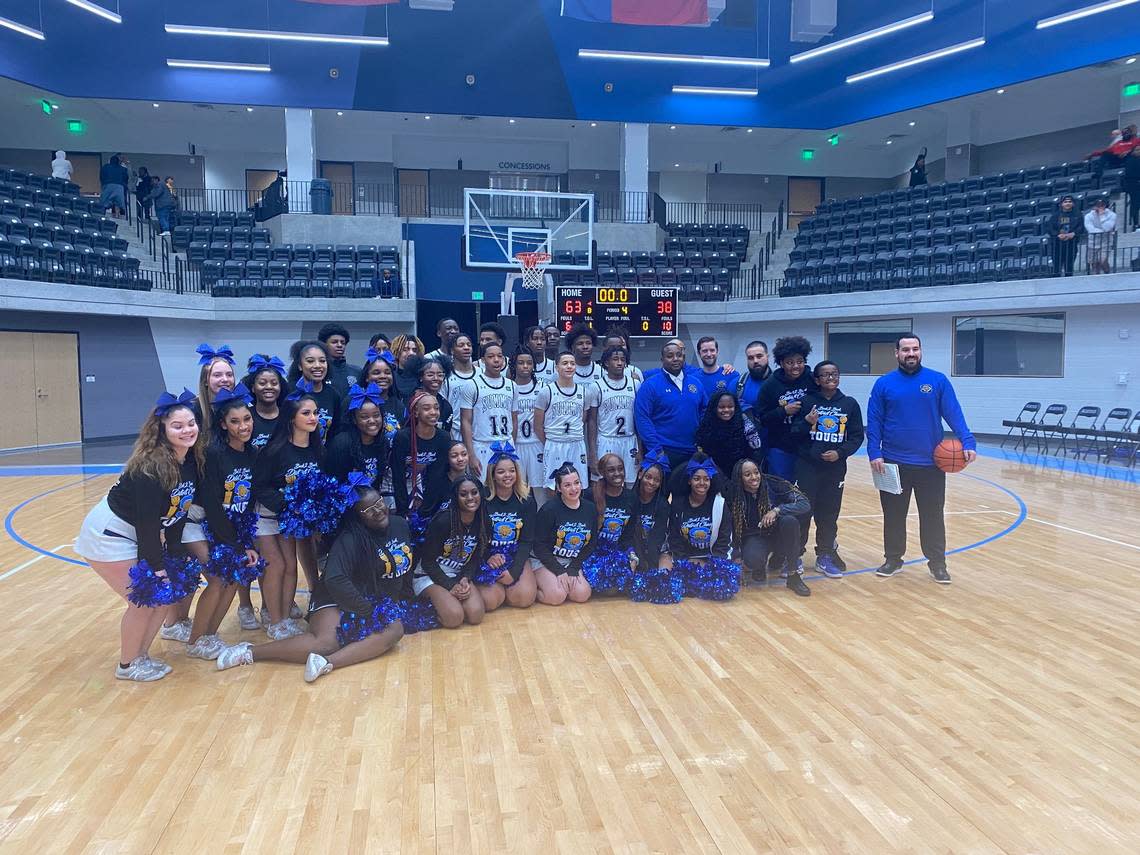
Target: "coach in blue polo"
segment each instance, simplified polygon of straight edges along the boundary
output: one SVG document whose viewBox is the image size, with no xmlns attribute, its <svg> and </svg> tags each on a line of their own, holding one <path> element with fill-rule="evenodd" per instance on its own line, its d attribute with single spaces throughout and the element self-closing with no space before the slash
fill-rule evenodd
<svg viewBox="0 0 1140 855">
<path fill-rule="evenodd" d="M 946 567 L 946 542 L 944 512 L 946 475 L 932 463 L 934 450 L 944 436 L 943 421 L 947 423 L 962 443 L 967 463 L 976 459 L 976 441 L 969 429 L 951 383 L 945 375 L 922 365 L 921 341 L 917 335 L 907 334 L 897 338 L 895 351 L 898 369 L 877 379 L 871 391 L 866 428 L 867 450 L 872 470 L 881 473 L 886 463 L 898 464 L 902 494 L 879 492 L 884 516 L 884 545 L 885 561 L 875 574 L 882 577 L 892 576 L 902 568 L 907 536 L 906 525 L 912 491 L 918 506 L 921 547 L 933 579 L 942 584 L 949 584 L 951 579 Z"/>
<path fill-rule="evenodd" d="M 683 467 L 695 452 L 695 434 L 707 400 L 702 384 L 685 368 L 683 347 L 677 341 L 670 341 L 661 350 L 661 371 L 648 374 L 636 393 L 635 404 L 635 427 L 645 449 L 663 448 L 673 471 Z"/>
</svg>

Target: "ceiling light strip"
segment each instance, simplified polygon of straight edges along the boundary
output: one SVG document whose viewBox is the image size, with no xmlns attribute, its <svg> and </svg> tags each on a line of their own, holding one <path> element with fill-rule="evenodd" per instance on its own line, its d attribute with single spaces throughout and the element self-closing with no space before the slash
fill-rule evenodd
<svg viewBox="0 0 1140 855">
<path fill-rule="evenodd" d="M 690 64 L 760 68 L 770 67 L 770 59 L 762 58 L 676 54 L 594 49 L 583 48 L 578 51 L 579 58 Z"/>
<path fill-rule="evenodd" d="M 870 78 L 882 75 L 938 59 L 967 50 L 982 46 L 986 43 L 985 37 L 981 37 L 976 39 L 956 44 L 925 54 L 913 57 L 894 63 L 851 75 L 845 78 L 847 83 L 855 83 Z"/>
<path fill-rule="evenodd" d="M 4 17 L 0 17 L 0 27 L 4 27 L 24 35 L 43 41 L 45 37 L 44 33 L 41 31 Z"/>
<path fill-rule="evenodd" d="M 89 0 L 65 0 L 71 5 L 89 12 L 114 23 L 119 24 L 123 23 L 121 15 Z"/>
<path fill-rule="evenodd" d="M 204 70 L 216 70 L 262 72 L 272 72 L 271 66 L 267 64 L 260 64 L 176 59 L 166 59 L 167 67 Z"/>
<path fill-rule="evenodd" d="M 342 44 L 360 46 L 389 46 L 389 38 L 381 36 L 347 35 L 324 33 L 293 32 L 283 31 L 227 28 L 167 23 L 164 30 L 170 34 L 262 40 L 319 43 Z"/>
<path fill-rule="evenodd" d="M 865 42 L 933 20 L 934 16 L 933 11 L 928 11 L 917 15 L 896 21 L 892 23 L 806 51 L 789 56 L 789 63 L 796 63 L 804 61 Z"/>
<path fill-rule="evenodd" d="M 758 90 L 754 89 L 723 87 L 714 87 L 696 86 L 674 85 L 671 90 L 675 94 L 697 94 L 718 95 L 741 96 L 754 97 L 758 95 Z"/>
<path fill-rule="evenodd" d="M 1066 23 L 1086 17 L 1109 11 L 1136 3 L 1140 0 L 1108 0 L 1108 1 L 1038 20 L 1036 24 L 1036 29 L 1042 29 Z"/>
</svg>

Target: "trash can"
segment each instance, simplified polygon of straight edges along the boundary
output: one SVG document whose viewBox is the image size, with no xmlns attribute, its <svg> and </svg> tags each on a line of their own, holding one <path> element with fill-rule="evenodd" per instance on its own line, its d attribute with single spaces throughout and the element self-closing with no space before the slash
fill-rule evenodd
<svg viewBox="0 0 1140 855">
<path fill-rule="evenodd" d="M 311 199 L 311 209 L 313 214 L 321 214 L 330 215 L 332 212 L 332 193 L 331 182 L 326 179 L 313 179 L 311 183 L 310 195 Z"/>
</svg>

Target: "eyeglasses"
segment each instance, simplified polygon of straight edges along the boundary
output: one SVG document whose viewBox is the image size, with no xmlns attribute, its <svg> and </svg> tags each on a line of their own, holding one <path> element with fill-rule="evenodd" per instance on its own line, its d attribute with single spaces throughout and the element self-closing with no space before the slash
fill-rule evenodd
<svg viewBox="0 0 1140 855">
<path fill-rule="evenodd" d="M 832 372 L 821 372 L 818 376 L 819 379 L 838 379 L 840 375 L 838 372 L 830 371 Z"/>
<path fill-rule="evenodd" d="M 376 515 L 387 510 L 387 506 L 385 504 L 383 499 L 380 499 L 379 501 L 361 510 L 361 515 Z"/>
</svg>

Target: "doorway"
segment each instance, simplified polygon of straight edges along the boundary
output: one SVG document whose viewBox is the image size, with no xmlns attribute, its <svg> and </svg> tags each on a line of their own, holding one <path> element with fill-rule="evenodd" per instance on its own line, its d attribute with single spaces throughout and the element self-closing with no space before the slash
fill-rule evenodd
<svg viewBox="0 0 1140 855">
<path fill-rule="evenodd" d="M 425 170 L 419 170 L 399 169 L 398 174 L 399 196 L 399 217 L 428 217 L 428 181 L 429 173 Z"/>
<path fill-rule="evenodd" d="M 0 358 L 8 368 L 9 384 L 6 391 L 8 406 L 4 418 L 0 420 L 0 448 L 19 448 L 81 442 L 82 437 L 80 411 L 78 337 L 73 333 L 6 332 L 0 332 Z"/>
<path fill-rule="evenodd" d="M 102 164 L 101 154 L 95 153 L 76 153 L 68 152 L 67 158 L 71 163 L 73 168 L 71 181 L 79 186 L 81 194 L 99 196 L 101 189 L 99 174 Z"/>
<path fill-rule="evenodd" d="M 788 230 L 796 230 L 801 221 L 814 213 L 818 205 L 822 202 L 824 193 L 824 178 L 790 177 L 788 181 L 787 226 Z"/>
<path fill-rule="evenodd" d="M 278 170 L 250 169 L 245 169 L 245 178 L 247 197 L 247 208 L 251 208 L 260 202 L 265 191 L 277 178 Z"/>
<path fill-rule="evenodd" d="M 321 177 L 331 182 L 332 200 L 332 214 L 337 215 L 354 215 L 354 190 L 355 186 L 354 171 L 354 164 L 350 162 L 328 162 L 322 161 L 320 165 Z"/>
</svg>

